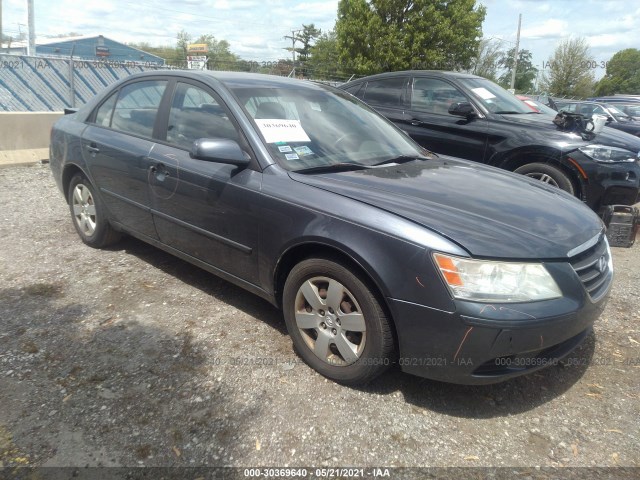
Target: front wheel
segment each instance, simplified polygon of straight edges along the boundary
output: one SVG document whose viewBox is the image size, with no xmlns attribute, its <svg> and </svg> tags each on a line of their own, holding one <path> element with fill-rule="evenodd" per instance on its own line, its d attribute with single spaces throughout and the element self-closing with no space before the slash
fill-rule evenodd
<svg viewBox="0 0 640 480">
<path fill-rule="evenodd" d="M 340 263 L 328 258 L 313 258 L 302 261 L 293 268 L 286 281 L 283 294 L 283 309 L 287 328 L 297 352 L 307 364 L 324 376 L 343 384 L 362 384 L 370 381 L 385 371 L 391 364 L 394 352 L 394 342 L 389 320 L 379 301 L 366 283 Z"/>
<path fill-rule="evenodd" d="M 575 189 L 572 181 L 568 175 L 557 167 L 543 163 L 529 163 L 518 168 L 513 172 L 525 175 L 531 178 L 538 180 L 565 191 L 575 196 Z"/>
<path fill-rule="evenodd" d="M 74 226 L 78 234 L 84 243 L 95 248 L 103 248 L 119 240 L 121 235 L 112 228 L 108 221 L 106 213 L 95 194 L 94 187 L 86 177 L 81 174 L 77 174 L 72 179 L 69 185 L 68 194 L 68 202 Z"/>
</svg>

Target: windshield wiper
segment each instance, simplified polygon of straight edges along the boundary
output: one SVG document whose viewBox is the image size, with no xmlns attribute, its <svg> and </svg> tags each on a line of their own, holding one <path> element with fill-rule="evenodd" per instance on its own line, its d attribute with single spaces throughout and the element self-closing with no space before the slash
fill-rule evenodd
<svg viewBox="0 0 640 480">
<path fill-rule="evenodd" d="M 377 163 L 372 165 L 374 167 L 390 164 L 394 164 L 405 163 L 412 161 L 419 160 L 427 160 L 431 159 L 427 157 L 415 156 L 400 155 L 400 156 Z"/>
<path fill-rule="evenodd" d="M 499 114 L 520 114 L 524 112 L 512 111 L 497 111 L 492 113 Z M 533 112 L 531 113 L 535 113 L 537 112 Z"/>
<path fill-rule="evenodd" d="M 310 167 L 292 171 L 298 173 L 318 173 L 338 171 L 359 170 L 371 168 L 370 166 L 359 164 L 344 162 L 332 164 Z"/>
</svg>

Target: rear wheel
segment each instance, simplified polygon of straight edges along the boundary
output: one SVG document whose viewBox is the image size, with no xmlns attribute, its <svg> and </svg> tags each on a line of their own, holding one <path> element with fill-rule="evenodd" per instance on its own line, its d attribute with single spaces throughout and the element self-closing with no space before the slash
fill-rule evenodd
<svg viewBox="0 0 640 480">
<path fill-rule="evenodd" d="M 95 248 L 102 248 L 114 243 L 121 238 L 121 234 L 115 231 L 109 223 L 104 209 L 95 195 L 94 187 L 84 175 L 80 174 L 76 174 L 71 180 L 68 191 L 68 202 L 74 226 L 78 234 L 84 243 Z"/>
<path fill-rule="evenodd" d="M 370 381 L 385 371 L 390 365 L 393 357 L 394 343 L 389 321 L 380 303 L 366 283 L 344 266 L 331 259 L 313 258 L 302 261 L 293 268 L 286 281 L 283 294 L 283 309 L 287 328 L 297 352 L 307 364 L 324 376 L 343 384 L 362 384 Z"/>
<path fill-rule="evenodd" d="M 513 172 L 525 175 L 531 178 L 541 181 L 550 185 L 561 189 L 575 196 L 575 189 L 572 181 L 568 175 L 557 167 L 543 163 L 529 163 L 518 168 Z"/>
</svg>

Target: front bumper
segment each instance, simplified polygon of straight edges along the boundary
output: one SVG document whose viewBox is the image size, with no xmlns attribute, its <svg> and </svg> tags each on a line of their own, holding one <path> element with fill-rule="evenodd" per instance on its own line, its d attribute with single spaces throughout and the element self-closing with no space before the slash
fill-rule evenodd
<svg viewBox="0 0 640 480">
<path fill-rule="evenodd" d="M 581 171 L 576 172 L 581 184 L 583 201 L 596 212 L 606 205 L 634 205 L 640 197 L 640 165 L 638 161 L 631 163 L 599 163 L 587 157 L 577 150 L 568 155 L 568 161 L 573 165 L 579 165 Z"/>
<path fill-rule="evenodd" d="M 604 309 L 609 292 L 613 273 L 607 272 L 606 283 L 589 294 L 586 288 L 592 288 L 591 283 L 582 284 L 568 263 L 546 265 L 563 290 L 563 298 L 529 303 L 497 304 L 479 303 L 455 300 L 455 311 L 448 312 L 405 301 L 389 299 L 389 304 L 397 327 L 400 355 L 398 361 L 402 370 L 408 373 L 440 381 L 463 384 L 488 384 L 502 381 L 553 365 L 577 347 L 588 335 L 594 323 Z"/>
</svg>

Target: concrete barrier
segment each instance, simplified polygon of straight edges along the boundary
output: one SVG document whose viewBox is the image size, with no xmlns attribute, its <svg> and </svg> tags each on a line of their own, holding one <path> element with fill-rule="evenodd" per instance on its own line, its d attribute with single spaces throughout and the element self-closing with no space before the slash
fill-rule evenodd
<svg viewBox="0 0 640 480">
<path fill-rule="evenodd" d="M 0 115 L 0 151 L 7 151 L 33 149 L 41 149 L 48 148 L 49 144 L 51 128 L 55 121 L 64 114 L 61 112 L 2 112 Z"/>
</svg>

